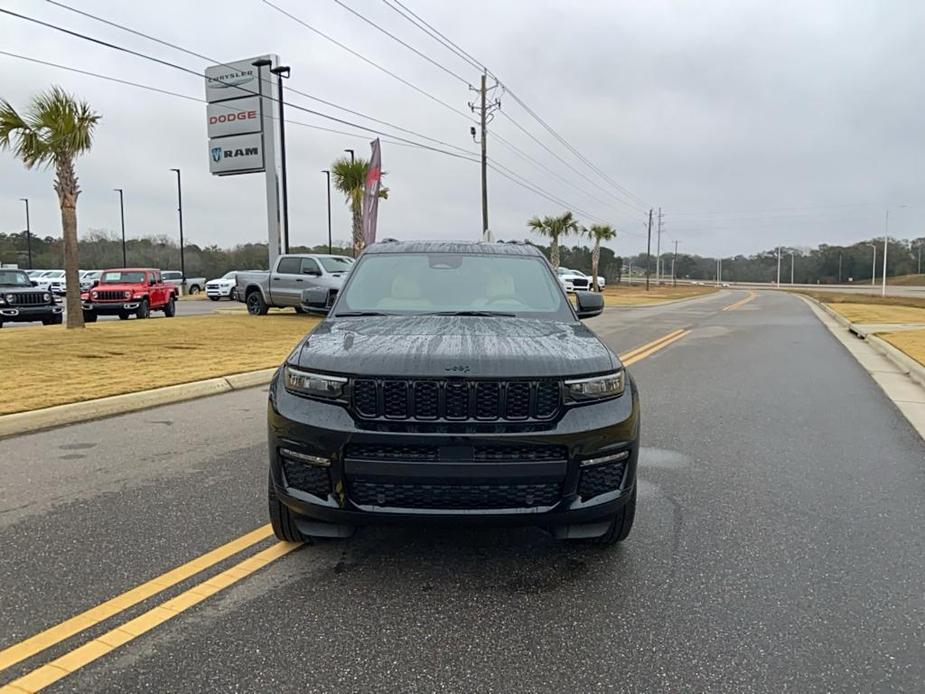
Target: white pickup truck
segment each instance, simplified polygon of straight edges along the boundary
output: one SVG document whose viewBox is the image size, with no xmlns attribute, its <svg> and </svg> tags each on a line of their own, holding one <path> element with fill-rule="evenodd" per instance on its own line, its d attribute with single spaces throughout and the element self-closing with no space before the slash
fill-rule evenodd
<svg viewBox="0 0 925 694">
<path fill-rule="evenodd" d="M 206 283 L 206 277 L 184 277 L 181 271 L 162 271 L 161 276 L 164 283 L 183 288 L 183 294 L 197 295 L 204 290 Z"/>
<path fill-rule="evenodd" d="M 353 265 L 355 259 L 345 256 L 314 254 L 289 254 L 279 256 L 271 271 L 261 271 L 237 272 L 236 277 L 236 297 L 246 304 L 248 312 L 253 315 L 265 315 L 270 307 L 293 307 L 297 312 L 302 313 L 302 295 L 304 290 L 316 287 L 339 290 Z"/>
</svg>

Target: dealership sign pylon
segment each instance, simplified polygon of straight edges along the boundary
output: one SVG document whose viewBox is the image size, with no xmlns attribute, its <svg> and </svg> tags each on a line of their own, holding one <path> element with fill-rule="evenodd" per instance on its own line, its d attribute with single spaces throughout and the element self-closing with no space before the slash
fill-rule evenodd
<svg viewBox="0 0 925 694">
<path fill-rule="evenodd" d="M 210 174 L 222 176 L 264 172 L 265 176 L 269 260 L 271 267 L 283 248 L 280 230 L 278 138 L 278 124 L 273 116 L 278 99 L 277 82 L 270 72 L 271 67 L 280 64 L 277 55 L 266 55 L 207 67 L 205 71 L 205 86 L 207 106 L 208 150 Z M 253 63 L 265 63 L 258 67 Z"/>
</svg>

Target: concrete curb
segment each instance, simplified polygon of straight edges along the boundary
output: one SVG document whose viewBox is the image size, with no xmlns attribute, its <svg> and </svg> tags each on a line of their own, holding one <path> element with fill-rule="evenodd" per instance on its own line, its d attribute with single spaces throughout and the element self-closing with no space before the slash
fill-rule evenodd
<svg viewBox="0 0 925 694">
<path fill-rule="evenodd" d="M 826 305 L 811 297 L 798 295 L 806 301 L 811 302 L 825 312 L 854 335 L 870 344 L 874 349 L 889 360 L 905 374 L 914 380 L 925 389 L 925 366 L 916 361 L 897 348 L 876 335 L 862 332 L 851 322 Z"/>
<path fill-rule="evenodd" d="M 159 406 L 268 384 L 277 369 L 271 368 L 149 390 L 0 416 L 0 438 L 38 431 L 146 409 Z"/>
</svg>

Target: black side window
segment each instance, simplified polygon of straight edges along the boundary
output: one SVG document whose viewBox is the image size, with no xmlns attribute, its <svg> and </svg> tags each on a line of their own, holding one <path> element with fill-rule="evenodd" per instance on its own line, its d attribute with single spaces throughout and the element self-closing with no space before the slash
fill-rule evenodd
<svg viewBox="0 0 925 694">
<path fill-rule="evenodd" d="M 280 260 L 277 268 L 277 272 L 283 274 L 300 274 L 301 260 L 302 259 L 294 257 L 287 257 Z"/>
</svg>

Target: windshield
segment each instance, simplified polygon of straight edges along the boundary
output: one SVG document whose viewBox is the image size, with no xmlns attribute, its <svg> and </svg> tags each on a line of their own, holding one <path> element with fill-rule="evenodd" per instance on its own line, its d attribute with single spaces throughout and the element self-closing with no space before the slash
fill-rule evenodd
<svg viewBox="0 0 925 694">
<path fill-rule="evenodd" d="M 235 279 L 236 273 L 236 271 L 229 271 L 222 276 L 221 279 Z"/>
<path fill-rule="evenodd" d="M 59 278 L 64 276 L 65 271 L 61 270 L 55 270 L 51 271 L 46 271 L 39 276 L 46 278 Z"/>
<path fill-rule="evenodd" d="M 145 272 L 141 271 L 107 271 L 102 274 L 100 284 L 119 284 L 123 283 L 132 284 L 141 284 L 145 282 Z"/>
<path fill-rule="evenodd" d="M 353 264 L 353 259 L 341 256 L 320 256 L 316 258 L 321 264 L 326 272 L 330 273 L 345 272 L 349 271 Z"/>
<path fill-rule="evenodd" d="M 542 259 L 507 255 L 397 253 L 364 256 L 351 272 L 351 279 L 337 302 L 336 316 L 354 312 L 378 312 L 390 314 L 412 314 L 473 311 L 566 321 L 575 320 L 559 285 Z"/>
<path fill-rule="evenodd" d="M 182 273 L 178 271 L 165 271 L 161 273 L 164 280 L 178 280 L 182 279 Z"/>
<path fill-rule="evenodd" d="M 25 272 L 17 270 L 0 270 L 0 286 L 31 287 L 32 285 L 30 280 Z"/>
</svg>

